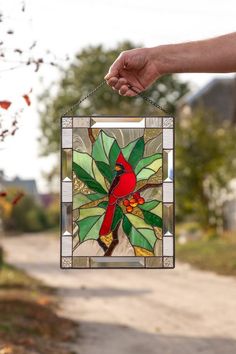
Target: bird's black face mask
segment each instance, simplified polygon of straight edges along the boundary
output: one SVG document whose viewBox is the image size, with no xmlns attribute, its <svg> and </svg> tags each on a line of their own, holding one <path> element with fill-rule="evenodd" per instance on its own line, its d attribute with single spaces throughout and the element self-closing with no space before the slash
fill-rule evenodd
<svg viewBox="0 0 236 354">
<path fill-rule="evenodd" d="M 119 176 L 123 174 L 124 172 L 124 166 L 122 164 L 116 163 L 115 167 L 116 175 Z"/>
</svg>

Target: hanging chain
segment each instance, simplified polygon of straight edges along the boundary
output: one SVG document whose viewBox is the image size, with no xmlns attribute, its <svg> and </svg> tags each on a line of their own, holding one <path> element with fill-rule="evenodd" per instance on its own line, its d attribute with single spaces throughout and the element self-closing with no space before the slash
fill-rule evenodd
<svg viewBox="0 0 236 354">
<path fill-rule="evenodd" d="M 160 110 L 167 114 L 169 113 L 161 106 L 152 100 L 148 97 L 144 95 L 140 92 L 139 92 L 132 87 L 133 86 L 128 86 L 130 90 L 131 90 L 136 93 L 136 94 L 142 98 L 147 102 Z"/>
<path fill-rule="evenodd" d="M 64 113 L 62 116 L 66 116 L 70 111 L 72 111 L 80 105 L 81 103 L 94 94 L 107 82 L 104 80 L 96 87 L 85 96 L 73 105 L 66 111 Z M 148 97 L 139 92 L 130 85 L 129 84 L 129 89 L 136 93 L 136 94 L 142 98 L 147 102 L 153 106 L 157 108 L 167 114 L 169 113 L 161 106 L 152 100 Z"/>
<path fill-rule="evenodd" d="M 76 108 L 84 101 L 91 96 L 96 93 L 96 91 L 100 89 L 106 82 L 105 80 L 103 81 L 96 87 L 85 96 L 82 98 L 77 102 L 73 105 L 66 111 L 64 113 L 62 116 L 66 116 L 67 114 L 68 113 Z"/>
</svg>

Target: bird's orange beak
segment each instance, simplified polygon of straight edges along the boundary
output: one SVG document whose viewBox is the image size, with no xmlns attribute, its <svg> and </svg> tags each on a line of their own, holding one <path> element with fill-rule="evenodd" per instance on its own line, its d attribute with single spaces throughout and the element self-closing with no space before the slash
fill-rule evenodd
<svg viewBox="0 0 236 354">
<path fill-rule="evenodd" d="M 115 171 L 121 171 L 123 169 L 118 165 L 115 166 Z"/>
</svg>

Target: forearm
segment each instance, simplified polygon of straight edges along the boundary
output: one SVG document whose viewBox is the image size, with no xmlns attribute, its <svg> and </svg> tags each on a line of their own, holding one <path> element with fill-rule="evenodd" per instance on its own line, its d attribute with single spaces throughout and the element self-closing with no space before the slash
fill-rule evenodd
<svg viewBox="0 0 236 354">
<path fill-rule="evenodd" d="M 185 43 L 159 46 L 154 48 L 150 48 L 150 55 L 156 64 L 157 70 L 160 74 L 175 73 L 202 72 L 207 73 L 216 72 L 221 73 L 232 72 L 236 72 L 236 33 L 230 34 L 206 40 L 189 42 Z"/>
</svg>

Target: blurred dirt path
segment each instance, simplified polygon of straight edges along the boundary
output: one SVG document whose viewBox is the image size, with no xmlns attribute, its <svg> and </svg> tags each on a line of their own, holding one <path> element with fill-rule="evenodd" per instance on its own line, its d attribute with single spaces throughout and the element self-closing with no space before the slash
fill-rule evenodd
<svg viewBox="0 0 236 354">
<path fill-rule="evenodd" d="M 59 270 L 59 241 L 55 238 L 39 234 L 19 237 L 11 237 L 3 241 L 8 261 L 47 283 L 58 288 L 62 299 L 61 313 L 79 322 L 81 335 L 78 339 L 78 353 L 84 354 L 236 354 L 236 282 L 235 278 L 221 276 L 192 269 L 188 265 L 178 264 L 175 270 Z"/>
</svg>

